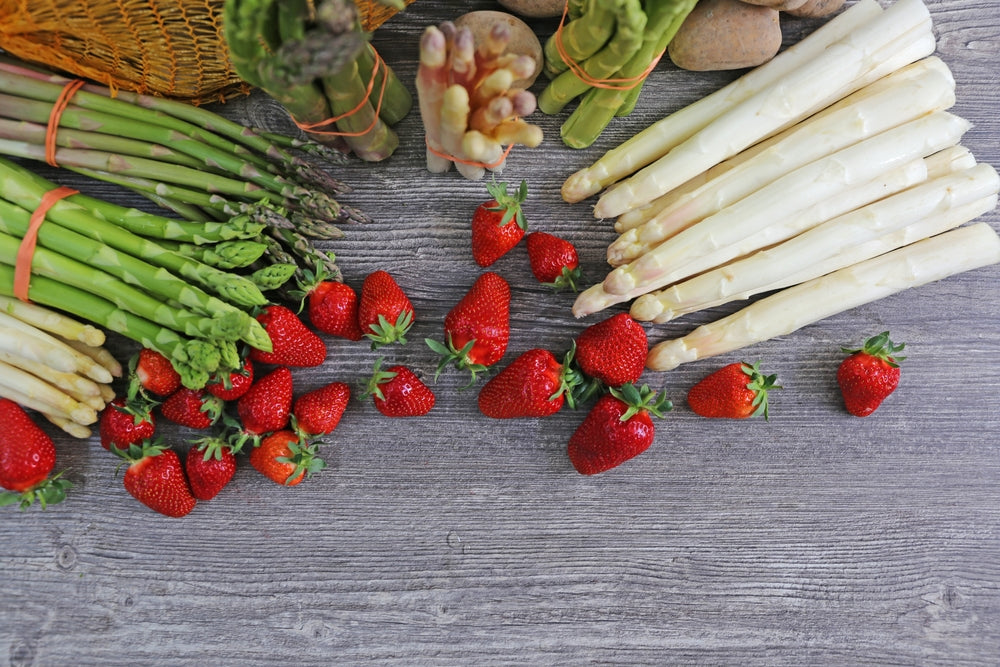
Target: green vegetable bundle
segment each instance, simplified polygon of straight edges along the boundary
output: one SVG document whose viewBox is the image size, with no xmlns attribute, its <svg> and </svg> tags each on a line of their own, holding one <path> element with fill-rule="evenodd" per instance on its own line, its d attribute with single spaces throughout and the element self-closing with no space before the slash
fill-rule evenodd
<svg viewBox="0 0 1000 667">
<path fill-rule="evenodd" d="M 592 144 L 614 117 L 628 115 L 636 104 L 644 79 L 698 0 L 584 0 L 569 12 L 569 19 L 545 45 L 545 72 L 552 80 L 538 98 L 539 109 L 548 114 L 557 114 L 574 99 L 582 96 L 580 103 L 560 129 L 564 144 L 574 148 L 583 148 Z"/>
<path fill-rule="evenodd" d="M 296 122 L 318 142 L 339 146 L 345 144 L 364 161 L 380 161 L 390 156 L 398 145 L 398 138 L 391 127 L 409 112 L 413 101 L 410 94 L 368 42 L 359 22 L 357 8 L 352 0 L 226 0 L 224 9 L 225 35 L 233 65 L 242 79 L 264 91 L 285 106 Z"/>
<path fill-rule="evenodd" d="M 248 225 L 264 245 L 264 260 L 253 265 L 257 269 L 276 262 L 302 269 L 322 265 L 327 274 L 339 276 L 333 257 L 315 248 L 311 240 L 343 237 L 339 223 L 368 220 L 359 211 L 340 204 L 332 195 L 349 189 L 306 158 L 309 151 L 329 156 L 341 155 L 321 146 L 274 135 L 256 133 L 209 110 L 175 101 L 121 91 L 113 99 L 108 88 L 87 84 L 73 94 L 61 115 L 54 136 L 49 129 L 51 111 L 70 80 L 0 59 L 0 154 L 22 159 L 45 160 L 84 175 L 129 188 L 194 224 L 194 230 L 171 238 L 184 243 L 172 249 L 202 261 L 233 265 L 246 250 L 247 245 L 227 245 L 212 251 L 190 247 L 233 238 L 203 238 L 201 229 L 215 229 L 215 234 L 244 236 Z M 54 152 L 50 155 L 45 143 L 54 138 Z M 183 227 L 181 221 L 171 221 L 171 228 Z"/>
<path fill-rule="evenodd" d="M 250 312 L 268 302 L 261 290 L 276 286 L 252 273 L 245 275 L 205 263 L 175 248 L 188 245 L 226 255 L 225 247 L 243 248 L 227 255 L 231 263 L 247 265 L 263 253 L 264 245 L 248 240 L 260 234 L 263 225 L 238 217 L 233 222 L 196 224 L 165 218 L 74 193 L 47 208 L 44 223 L 37 228 L 37 242 L 30 260 L 31 277 L 27 295 L 32 302 L 64 311 L 161 352 L 172 361 L 188 387 L 201 388 L 215 372 L 239 369 L 241 362 L 238 345 L 245 344 L 268 352 L 271 348 L 270 338 Z M 32 214 L 43 205 L 43 197 L 57 186 L 16 163 L 0 158 L 0 295 L 16 297 L 15 274 L 23 238 L 29 233 Z"/>
</svg>

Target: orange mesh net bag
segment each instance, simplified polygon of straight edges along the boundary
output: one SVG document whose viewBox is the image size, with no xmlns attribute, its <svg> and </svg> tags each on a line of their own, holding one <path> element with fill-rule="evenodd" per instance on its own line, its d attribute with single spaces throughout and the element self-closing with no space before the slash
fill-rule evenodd
<svg viewBox="0 0 1000 667">
<path fill-rule="evenodd" d="M 22 59 L 105 84 L 113 90 L 122 89 L 179 99 L 195 103 L 216 101 L 250 90 L 230 66 L 223 30 L 223 0 L 0 0 L 0 48 Z M 396 12 L 374 0 L 356 0 L 364 28 L 372 31 Z"/>
</svg>

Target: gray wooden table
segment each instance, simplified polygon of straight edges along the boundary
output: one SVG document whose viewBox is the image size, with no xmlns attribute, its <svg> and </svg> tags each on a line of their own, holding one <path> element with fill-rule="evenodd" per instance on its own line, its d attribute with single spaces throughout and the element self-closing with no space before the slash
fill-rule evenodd
<svg viewBox="0 0 1000 667">
<path fill-rule="evenodd" d="M 387 420 L 367 402 L 354 402 L 324 451 L 330 468 L 297 488 L 281 489 L 244 464 L 227 491 L 181 520 L 162 518 L 131 500 L 115 473 L 116 462 L 98 444 L 56 436 L 60 463 L 76 486 L 65 505 L 22 513 L 9 508 L 0 515 L 0 664 L 501 664 L 833 664 L 996 665 L 1000 657 L 1000 410 L 999 266 L 992 266 L 867 305 L 749 349 L 643 378 L 672 396 L 678 407 L 658 424 L 656 443 L 641 457 L 607 474 L 585 479 L 570 468 L 564 447 L 584 414 L 567 410 L 544 420 L 491 421 L 481 416 L 458 374 L 446 373 L 435 386 L 439 404 L 425 419 Z M 376 219 L 331 245 L 351 285 L 376 268 L 390 270 L 413 299 L 418 319 L 409 345 L 384 352 L 432 377 L 435 358 L 420 339 L 439 335 L 444 315 L 479 273 L 469 254 L 469 216 L 484 196 L 483 184 L 425 172 L 420 119 L 415 112 L 400 125 L 401 149 L 384 164 L 349 163 L 336 173 L 356 189 L 347 200 Z M 575 241 L 589 284 L 603 277 L 610 224 L 591 218 L 589 204 L 565 205 L 557 192 L 565 177 L 659 117 L 720 87 L 737 73 L 683 73 L 665 62 L 652 76 L 636 110 L 585 151 L 567 150 L 557 138 L 561 117 L 536 117 L 548 135 L 539 150 L 515 149 L 504 176 L 529 181 L 528 223 Z M 942 56 L 959 83 L 955 112 L 975 124 L 964 141 L 980 161 L 1000 165 L 1000 1 L 928 0 Z M 593 318 L 573 320 L 570 294 L 553 295 L 533 281 L 522 246 L 493 266 L 513 285 L 512 334 L 507 360 L 534 346 L 562 350 Z M 698 379 L 720 365 L 744 358 L 759 360 L 782 379 L 769 422 L 702 420 L 687 409 L 683 395 Z M 885 329 L 908 345 L 901 386 L 876 415 L 862 420 L 845 414 L 834 379 L 841 348 Z M 379 30 L 374 41 L 403 79 L 413 82 L 419 31 L 476 4 L 421 0 Z M 365 379 L 377 355 L 363 345 L 328 338 L 330 357 L 324 367 L 295 372 L 296 389 Z M 257 94 L 222 109 L 235 118 L 277 129 L 289 127 L 280 109 Z M 673 337 L 733 309 L 722 308 L 648 330 L 652 341 Z M 116 200 L 137 203 L 125 194 L 57 173 L 59 179 Z M 816 28 L 818 21 L 786 23 L 786 44 Z M 192 433 L 163 427 L 182 450 Z M 554 21 L 535 21 L 543 38 L 555 28 Z M 122 356 L 134 348 L 113 338 Z M 1000 227 L 995 210 L 982 218 Z"/>
</svg>

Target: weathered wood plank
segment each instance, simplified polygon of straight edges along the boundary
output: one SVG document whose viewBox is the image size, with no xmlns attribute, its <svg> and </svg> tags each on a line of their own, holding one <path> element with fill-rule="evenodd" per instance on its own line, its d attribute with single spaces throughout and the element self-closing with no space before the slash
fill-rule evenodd
<svg viewBox="0 0 1000 667">
<path fill-rule="evenodd" d="M 388 422 L 367 403 L 353 403 L 326 450 L 331 469 L 295 489 L 281 490 L 244 465 L 227 491 L 180 522 L 155 515 L 130 500 L 114 473 L 115 464 L 97 442 L 58 441 L 60 459 L 76 487 L 69 503 L 45 512 L 4 512 L 0 522 L 0 660 L 12 665 L 103 664 L 400 664 L 853 664 L 994 665 L 1000 650 L 1000 410 L 995 406 L 1000 374 L 992 360 L 1000 356 L 1000 267 L 989 267 L 867 305 L 746 351 L 782 377 L 770 422 L 720 423 L 695 417 L 682 396 L 700 377 L 737 354 L 646 377 L 674 397 L 677 409 L 659 424 L 654 448 L 632 464 L 593 479 L 575 475 L 565 457 L 565 443 L 583 415 L 567 411 L 544 420 L 488 421 L 477 412 L 474 392 L 458 390 L 464 379 L 448 373 L 435 386 L 439 403 L 429 418 Z M 390 269 L 411 296 L 419 316 L 409 345 L 383 353 L 432 374 L 435 361 L 420 339 L 440 336 L 441 319 L 480 271 L 469 256 L 468 217 L 484 195 L 482 184 L 424 172 L 420 120 L 415 112 L 400 125 L 401 149 L 378 166 L 350 162 L 334 172 L 355 190 L 346 200 L 375 218 L 330 245 L 355 287 L 371 269 Z M 652 76 L 634 115 L 616 122 L 592 149 L 571 152 L 557 141 L 560 118 L 537 117 L 549 137 L 539 150 L 514 150 L 505 177 L 530 181 L 530 224 L 569 237 L 578 245 L 589 281 L 601 279 L 611 224 L 591 218 L 588 204 L 566 205 L 557 192 L 565 176 L 648 124 L 726 83 L 737 73 L 692 74 L 664 65 Z M 929 0 L 941 55 L 959 82 L 955 112 L 975 123 L 965 142 L 981 161 L 1000 166 L 1000 87 L 1000 2 Z M 908 344 L 902 385 L 876 417 L 860 420 L 843 413 L 834 376 L 841 348 L 885 328 Z M 550 295 L 532 279 L 523 252 L 515 251 L 494 266 L 514 287 L 510 357 L 533 346 L 563 349 L 585 324 L 570 316 L 571 294 Z M 460 11 L 458 3 L 421 0 L 376 33 L 376 44 L 405 81 L 413 81 L 419 31 Z M 337 379 L 357 383 L 379 356 L 362 345 L 330 339 L 330 361 L 320 369 L 295 371 L 301 390 Z M 255 125 L 288 130 L 282 110 L 256 96 L 227 104 L 225 113 Z M 653 341 L 677 335 L 733 309 L 719 308 L 649 331 Z M 122 192 L 39 167 L 38 171 L 112 199 L 139 204 Z M 802 20 L 785 30 L 788 45 L 819 24 Z M 554 21 L 534 21 L 543 37 L 555 28 Z M 168 436 L 179 443 L 193 434 L 176 428 Z M 123 356 L 134 348 L 114 338 Z M 999 227 L 995 210 L 982 218 Z"/>
</svg>

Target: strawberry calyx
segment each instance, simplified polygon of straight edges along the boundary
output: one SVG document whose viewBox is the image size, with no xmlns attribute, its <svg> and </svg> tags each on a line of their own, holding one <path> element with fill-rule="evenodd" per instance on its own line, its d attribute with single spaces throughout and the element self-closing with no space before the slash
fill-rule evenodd
<svg viewBox="0 0 1000 667">
<path fill-rule="evenodd" d="M 572 268 L 563 265 L 560 275 L 550 282 L 541 283 L 544 285 L 551 288 L 557 293 L 563 290 L 567 289 L 578 293 L 579 289 L 577 284 L 581 277 L 581 270 L 579 266 Z"/>
<path fill-rule="evenodd" d="M 627 408 L 621 416 L 620 421 L 624 422 L 640 412 L 646 412 L 661 419 L 665 413 L 673 410 L 673 403 L 663 394 L 652 389 L 646 384 L 639 387 L 632 383 L 627 383 L 618 387 L 609 389 L 610 394 L 627 405 Z"/>
<path fill-rule="evenodd" d="M 446 366 L 453 364 L 457 369 L 469 371 L 471 377 L 469 383 L 460 389 L 466 389 L 474 385 L 477 379 L 477 374 L 488 370 L 489 366 L 471 361 L 470 356 L 472 350 L 478 339 L 473 338 L 461 348 L 456 348 L 453 341 L 450 331 L 447 335 L 447 345 L 430 338 L 425 338 L 425 342 L 431 350 L 438 354 L 441 358 L 434 376 L 435 383 Z"/>
<path fill-rule="evenodd" d="M 523 178 L 517 191 L 514 195 L 507 193 L 507 183 L 494 181 L 486 184 L 487 189 L 495 202 L 493 206 L 488 206 L 487 210 L 495 212 L 504 212 L 497 226 L 502 227 L 514 220 L 519 227 L 526 230 L 527 226 L 521 207 L 527 196 L 527 184 Z"/>
<path fill-rule="evenodd" d="M 307 478 L 327 467 L 325 461 L 318 456 L 318 448 L 316 444 L 311 444 L 300 436 L 296 441 L 286 443 L 291 455 L 275 457 L 276 462 L 293 465 L 294 469 L 284 482 L 287 486 L 304 473 Z"/>
<path fill-rule="evenodd" d="M 905 343 L 895 344 L 890 340 L 890 334 L 888 330 L 866 339 L 861 348 L 841 348 L 844 353 L 848 354 L 863 353 L 886 362 L 890 367 L 898 367 L 898 362 L 905 360 L 906 357 L 896 355 L 905 348 Z"/>
<path fill-rule="evenodd" d="M 741 369 L 749 378 L 749 382 L 744 386 L 755 394 L 750 406 L 755 408 L 750 417 L 764 415 L 766 421 L 769 417 L 768 390 L 783 388 L 776 384 L 777 374 L 764 375 L 760 370 L 760 361 L 752 365 L 742 362 Z"/>
<path fill-rule="evenodd" d="M 36 501 L 44 511 L 50 505 L 65 501 L 67 490 L 73 485 L 69 481 L 61 478 L 63 471 L 19 492 L 11 491 L 0 491 L 0 507 L 17 504 L 22 511 L 28 510 Z"/>
<path fill-rule="evenodd" d="M 389 322 L 385 315 L 379 314 L 377 323 L 369 325 L 370 332 L 365 333 L 366 337 L 372 341 L 370 349 L 375 350 L 382 346 L 394 343 L 406 344 L 406 335 L 413 323 L 413 311 L 404 308 L 399 314 L 395 322 Z"/>
<path fill-rule="evenodd" d="M 372 374 L 367 383 L 363 392 L 359 392 L 359 400 L 369 396 L 373 396 L 383 401 L 385 398 L 380 386 L 395 377 L 397 373 L 393 371 L 383 370 L 381 366 L 384 359 L 380 357 L 375 361 Z"/>
<path fill-rule="evenodd" d="M 336 276 L 319 262 L 314 269 L 310 268 L 302 269 L 302 273 L 301 277 L 296 279 L 296 287 L 288 291 L 288 296 L 293 300 L 298 300 L 299 304 L 296 312 L 301 313 L 311 293 L 322 283 L 328 280 L 337 280 L 339 276 Z"/>
<path fill-rule="evenodd" d="M 239 453 L 233 447 L 226 437 L 217 435 L 215 436 L 208 436 L 191 441 L 192 451 L 202 453 L 204 461 L 208 461 L 213 459 L 218 461 L 222 460 L 224 452 L 227 450 L 234 454 Z"/>
<path fill-rule="evenodd" d="M 578 398 L 580 392 L 579 388 L 585 381 L 584 377 L 576 368 L 573 362 L 576 350 L 575 342 L 564 356 L 561 365 L 561 369 L 559 377 L 559 385 L 554 393 L 547 399 L 551 401 L 563 396 L 565 403 L 572 409 L 576 409 Z"/>
</svg>

